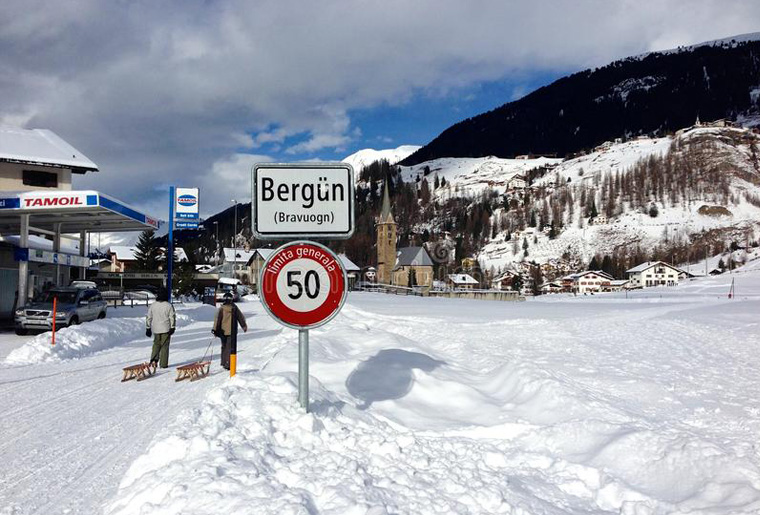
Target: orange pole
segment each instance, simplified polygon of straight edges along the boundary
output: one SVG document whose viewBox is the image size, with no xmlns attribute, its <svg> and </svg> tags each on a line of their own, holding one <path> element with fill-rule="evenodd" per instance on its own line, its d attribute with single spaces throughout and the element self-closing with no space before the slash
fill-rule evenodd
<svg viewBox="0 0 760 515">
<path fill-rule="evenodd" d="M 53 302 L 53 310 L 52 315 L 53 319 L 52 324 L 52 343 L 53 347 L 55 345 L 56 323 L 57 301 L 57 297 L 54 297 Z"/>
</svg>

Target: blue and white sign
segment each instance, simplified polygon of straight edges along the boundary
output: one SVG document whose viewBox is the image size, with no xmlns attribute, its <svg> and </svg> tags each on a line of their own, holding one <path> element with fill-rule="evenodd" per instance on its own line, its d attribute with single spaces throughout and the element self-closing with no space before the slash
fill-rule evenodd
<svg viewBox="0 0 760 515">
<path fill-rule="evenodd" d="M 199 223 L 196 221 L 189 221 L 177 220 L 174 225 L 176 229 L 196 229 L 199 227 Z"/>
<path fill-rule="evenodd" d="M 174 226 L 179 229 L 194 229 L 198 227 L 199 217 L 199 188 L 183 188 L 177 187 L 175 195 L 176 195 L 174 208 L 176 221 Z"/>
<path fill-rule="evenodd" d="M 66 266 L 83 267 L 89 266 L 89 258 L 85 256 L 81 256 L 36 249 L 18 248 L 14 248 L 14 261 L 25 261 L 52 264 L 65 264 Z"/>
</svg>

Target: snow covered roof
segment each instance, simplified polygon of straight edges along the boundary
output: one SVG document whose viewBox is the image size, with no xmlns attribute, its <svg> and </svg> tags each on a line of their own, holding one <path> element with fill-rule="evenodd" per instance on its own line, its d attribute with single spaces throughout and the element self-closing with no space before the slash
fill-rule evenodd
<svg viewBox="0 0 760 515">
<path fill-rule="evenodd" d="M 652 267 L 657 266 L 665 266 L 674 270 L 680 273 L 682 271 L 666 263 L 661 261 L 654 261 L 652 262 L 646 262 L 639 265 L 626 271 L 626 273 L 639 273 L 644 271 Z"/>
<path fill-rule="evenodd" d="M 0 127 L 0 161 L 18 162 L 68 167 L 75 173 L 84 173 L 88 171 L 98 171 L 98 166 L 83 154 L 51 131 L 46 129 L 24 129 L 13 127 Z"/>
<path fill-rule="evenodd" d="M 120 261 L 132 261 L 136 260 L 137 247 L 133 246 L 110 246 L 108 252 L 116 255 L 116 259 Z M 182 247 L 178 247 L 174 249 L 174 253 L 178 261 L 189 261 L 186 253 Z M 162 255 L 166 252 L 166 248 L 160 248 Z"/>
<path fill-rule="evenodd" d="M 479 282 L 471 276 L 467 274 L 449 274 L 448 276 L 449 280 L 455 284 L 474 284 L 475 286 Z"/>
<path fill-rule="evenodd" d="M 242 282 L 238 279 L 234 278 L 223 277 L 218 278 L 218 283 L 221 284 L 239 285 Z"/>
<path fill-rule="evenodd" d="M 354 263 L 344 254 L 339 254 L 338 256 L 342 263 L 347 273 L 348 272 L 356 272 L 360 271 L 360 267 Z"/>
<path fill-rule="evenodd" d="M 512 271 L 505 271 L 499 276 L 491 281 L 493 283 L 498 283 L 506 279 L 516 277 L 518 274 Z"/>
<path fill-rule="evenodd" d="M 122 261 L 132 261 L 136 259 L 135 255 L 137 251 L 136 247 L 131 246 L 112 246 L 108 250 L 109 254 L 114 254 L 117 260 Z"/>
<path fill-rule="evenodd" d="M 251 258 L 256 251 L 257 250 L 265 250 L 263 249 L 255 249 L 246 251 L 242 248 L 237 248 L 237 255 L 235 252 L 236 249 L 232 248 L 224 248 L 224 261 L 227 262 L 247 263 Z"/>
<path fill-rule="evenodd" d="M 266 261 L 269 257 L 276 249 L 262 248 L 258 249 L 253 249 L 250 254 L 250 256 L 246 262 L 248 266 L 251 266 L 252 262 L 258 255 L 262 260 Z"/>
<path fill-rule="evenodd" d="M 609 274 L 603 271 L 597 270 L 588 270 L 590 271 L 586 271 L 575 274 L 572 274 L 572 278 L 576 279 L 588 274 L 595 274 L 611 280 L 614 278 Z"/>
<path fill-rule="evenodd" d="M 397 252 L 397 257 L 396 266 L 433 266 L 433 263 L 427 251 L 422 247 L 405 247 L 403 248 L 399 248 Z"/>
<path fill-rule="evenodd" d="M 614 280 L 610 281 L 610 285 L 613 286 L 622 286 L 630 282 L 630 280 L 624 279 L 620 280 Z"/>
</svg>

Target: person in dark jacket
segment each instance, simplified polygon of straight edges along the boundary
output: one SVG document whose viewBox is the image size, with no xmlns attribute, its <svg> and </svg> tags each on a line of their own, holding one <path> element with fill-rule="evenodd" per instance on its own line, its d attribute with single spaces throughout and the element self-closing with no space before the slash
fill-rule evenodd
<svg viewBox="0 0 760 515">
<path fill-rule="evenodd" d="M 160 368 L 168 368 L 169 347 L 171 336 L 174 334 L 176 326 L 176 316 L 174 308 L 168 301 L 168 293 L 165 289 L 158 293 L 156 301 L 149 307 L 146 319 L 146 336 L 149 337 L 153 336 L 153 344 L 150 363 L 157 366 L 160 360 Z"/>
<path fill-rule="evenodd" d="M 222 348 L 221 357 L 221 363 L 222 367 L 228 370 L 230 369 L 230 353 L 232 345 L 233 328 L 233 324 L 238 324 L 246 333 L 248 328 L 245 317 L 237 306 L 233 302 L 233 298 L 231 293 L 226 293 L 223 298 L 223 305 L 216 311 L 212 333 L 221 339 Z"/>
</svg>

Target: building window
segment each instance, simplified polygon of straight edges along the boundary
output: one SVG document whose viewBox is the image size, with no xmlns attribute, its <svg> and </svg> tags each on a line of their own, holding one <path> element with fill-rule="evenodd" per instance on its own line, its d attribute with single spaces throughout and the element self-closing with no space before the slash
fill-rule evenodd
<svg viewBox="0 0 760 515">
<path fill-rule="evenodd" d="M 39 171 L 24 170 L 22 180 L 24 185 L 29 186 L 37 187 L 58 188 L 58 174 L 54 173 Z"/>
</svg>

